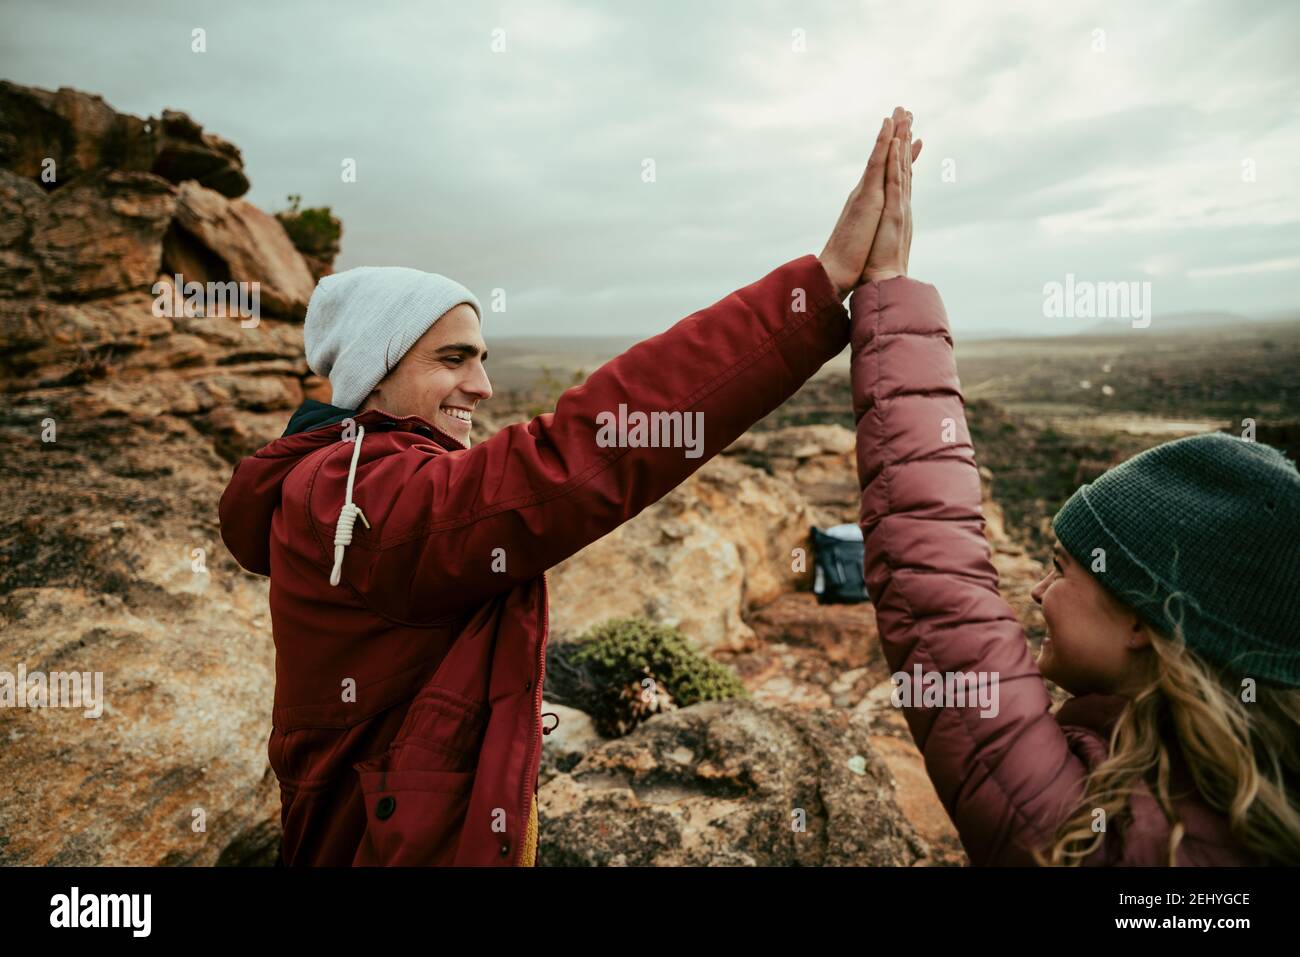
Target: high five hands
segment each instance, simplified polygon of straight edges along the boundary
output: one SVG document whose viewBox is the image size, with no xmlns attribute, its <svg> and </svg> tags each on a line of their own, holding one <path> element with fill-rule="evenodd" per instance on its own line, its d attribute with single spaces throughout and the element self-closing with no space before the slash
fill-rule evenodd
<svg viewBox="0 0 1300 957">
<path fill-rule="evenodd" d="M 824 269 L 842 299 L 863 282 L 882 280 L 906 274 L 912 233 L 911 194 L 912 165 L 922 149 L 922 140 L 912 141 L 912 114 L 900 106 L 883 122 L 864 173 L 852 192 L 820 257 Z"/>
</svg>

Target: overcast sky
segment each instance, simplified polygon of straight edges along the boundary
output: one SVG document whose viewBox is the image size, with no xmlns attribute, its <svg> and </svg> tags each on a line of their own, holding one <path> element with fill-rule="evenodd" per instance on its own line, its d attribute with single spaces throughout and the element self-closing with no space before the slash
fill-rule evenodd
<svg viewBox="0 0 1300 957">
<path fill-rule="evenodd" d="M 1043 318 L 1043 284 L 1064 279 L 1150 280 L 1155 314 L 1215 308 L 1257 314 L 1295 311 L 1300 280 L 1300 2 L 1096 3 L 812 3 L 344 2 L 65 2 L 6 0 L 0 6 L 0 77 L 47 88 L 69 86 L 100 94 L 116 109 L 145 116 L 177 108 L 241 148 L 256 205 L 279 210 L 288 192 L 333 209 L 345 225 L 339 268 L 392 263 L 445 273 L 469 285 L 486 304 L 494 287 L 506 289 L 507 312 L 487 315 L 486 335 L 651 334 L 800 254 L 819 252 L 863 164 L 882 117 L 900 102 L 913 110 L 926 149 L 915 170 L 912 274 L 940 286 L 956 330 L 1074 331 L 1090 320 Z M 191 52 L 192 29 L 206 30 L 206 53 Z M 346 158 L 356 160 L 357 182 L 340 181 Z M 656 183 L 642 182 L 645 159 L 654 160 Z M 505 51 L 492 51 L 496 30 L 504 31 Z"/>
</svg>

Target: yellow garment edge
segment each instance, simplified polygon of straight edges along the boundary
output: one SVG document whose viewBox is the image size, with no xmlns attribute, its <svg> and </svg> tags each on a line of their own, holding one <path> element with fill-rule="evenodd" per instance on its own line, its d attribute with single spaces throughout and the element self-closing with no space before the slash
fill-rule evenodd
<svg viewBox="0 0 1300 957">
<path fill-rule="evenodd" d="M 524 852 L 521 859 L 520 866 L 531 867 L 535 865 L 538 837 L 538 827 L 537 798 L 535 793 L 531 800 L 528 823 L 526 827 Z"/>
</svg>

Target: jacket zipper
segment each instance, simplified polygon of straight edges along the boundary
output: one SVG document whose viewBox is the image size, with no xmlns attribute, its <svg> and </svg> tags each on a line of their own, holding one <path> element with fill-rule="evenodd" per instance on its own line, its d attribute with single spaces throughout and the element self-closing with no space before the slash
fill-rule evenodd
<svg viewBox="0 0 1300 957">
<path fill-rule="evenodd" d="M 520 866 L 525 844 L 530 801 L 535 799 L 532 787 L 533 781 L 532 766 L 535 747 L 540 747 L 541 704 L 545 665 L 544 652 L 549 630 L 549 603 L 546 573 L 542 573 L 542 582 L 543 630 L 539 641 L 533 714 L 529 746 L 526 753 L 524 790 L 524 800 L 519 818 L 523 825 L 512 859 L 512 866 Z M 538 850 L 540 850 L 540 833 L 537 834 Z"/>
</svg>

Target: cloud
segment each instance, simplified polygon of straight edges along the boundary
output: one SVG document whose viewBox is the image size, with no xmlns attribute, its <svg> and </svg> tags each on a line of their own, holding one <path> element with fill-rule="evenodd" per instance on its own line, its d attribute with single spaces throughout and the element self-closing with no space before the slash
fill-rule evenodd
<svg viewBox="0 0 1300 957">
<path fill-rule="evenodd" d="M 1294 266 L 1250 268 L 1250 264 L 1291 263 L 1300 243 L 1300 124 L 1294 112 L 1294 49 L 1300 12 L 1291 2 L 1179 6 L 1178 12 L 1119 3 L 688 3 L 619 7 L 576 2 L 400 3 L 135 3 L 128 12 L 87 0 L 52 7 L 37 0 L 8 0 L 0 14 L 0 49 L 9 79 L 49 87 L 69 85 L 101 94 L 118 109 L 144 114 L 177 107 L 242 148 L 258 205 L 278 209 L 291 191 L 335 210 L 346 224 L 339 266 L 390 263 L 444 271 L 484 294 L 503 287 L 511 308 L 493 319 L 493 334 L 651 334 L 795 256 L 820 249 L 861 169 L 881 117 L 900 101 L 912 109 L 927 146 L 916 172 L 913 272 L 941 287 L 957 328 L 1041 329 L 1041 285 L 1068 272 L 1097 279 L 1154 278 L 1160 309 L 1294 308 Z M 189 33 L 206 29 L 208 53 L 192 54 Z M 343 160 L 357 162 L 358 182 L 340 182 Z M 643 182 L 644 161 L 654 160 L 655 182 Z"/>
<path fill-rule="evenodd" d="M 1234 275 L 1280 272 L 1300 272 L 1300 256 L 1291 256 L 1223 266 L 1191 269 L 1185 274 L 1190 278 L 1195 279 Z"/>
</svg>

